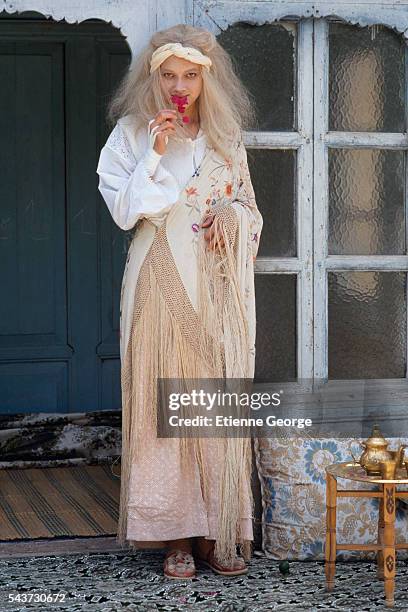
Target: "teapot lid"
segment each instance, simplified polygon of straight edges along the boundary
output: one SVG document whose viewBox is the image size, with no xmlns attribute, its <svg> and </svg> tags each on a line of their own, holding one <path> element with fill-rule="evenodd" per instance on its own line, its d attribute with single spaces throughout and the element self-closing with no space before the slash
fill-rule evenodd
<svg viewBox="0 0 408 612">
<path fill-rule="evenodd" d="M 387 441 L 383 436 L 379 428 L 378 424 L 374 424 L 371 435 L 365 442 L 368 447 L 384 446 L 388 446 L 388 442 Z"/>
</svg>

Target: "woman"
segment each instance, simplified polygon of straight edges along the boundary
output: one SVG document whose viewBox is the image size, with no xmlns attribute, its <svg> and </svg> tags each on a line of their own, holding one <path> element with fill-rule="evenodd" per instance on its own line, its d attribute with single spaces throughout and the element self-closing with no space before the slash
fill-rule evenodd
<svg viewBox="0 0 408 612">
<path fill-rule="evenodd" d="M 122 402 L 122 444 L 121 491 L 118 542 L 135 547 L 168 547 L 163 573 L 170 578 L 192 578 L 195 574 L 194 556 L 222 575 L 238 575 L 246 572 L 252 541 L 251 455 L 250 438 L 156 438 L 157 378 L 171 378 L 186 381 L 204 378 L 253 378 L 255 353 L 255 311 L 253 266 L 263 221 L 255 202 L 241 130 L 255 119 L 247 92 L 233 70 L 231 59 L 209 31 L 180 24 L 155 34 L 146 48 L 135 60 L 110 105 L 110 117 L 115 126 L 101 152 L 98 166 L 99 188 L 115 222 L 124 230 L 135 229 L 122 280 L 120 331 Z"/>
</svg>

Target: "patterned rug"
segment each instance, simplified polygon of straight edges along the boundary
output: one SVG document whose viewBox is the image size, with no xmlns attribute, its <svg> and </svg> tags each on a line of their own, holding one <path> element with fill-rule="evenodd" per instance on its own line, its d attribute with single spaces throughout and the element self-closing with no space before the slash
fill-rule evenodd
<svg viewBox="0 0 408 612">
<path fill-rule="evenodd" d="M 324 584 L 324 568 L 322 562 L 291 562 L 289 575 L 285 577 L 280 574 L 277 562 L 259 556 L 252 559 L 248 575 L 234 579 L 217 576 L 207 569 L 200 569 L 196 579 L 188 582 L 165 579 L 162 574 L 162 553 L 155 551 L 136 551 L 125 554 L 102 554 L 36 557 L 0 560 L 0 572 L 3 587 L 0 591 L 0 610 L 22 611 L 31 609 L 80 611 L 84 612 L 125 610 L 139 612 L 166 611 L 185 611 L 260 612 L 271 610 L 290 612 L 302 610 L 313 611 L 325 610 L 360 611 L 385 610 L 382 583 L 376 580 L 374 563 L 338 563 L 335 591 L 326 594 Z M 65 601 L 58 603 L 21 603 L 7 604 L 8 594 L 40 593 L 65 595 Z M 395 610 L 408 610 L 408 566 L 402 561 L 398 567 Z"/>
<path fill-rule="evenodd" d="M 66 536 L 95 536 L 116 534 L 117 527 L 120 480 L 114 477 L 109 465 L 95 466 L 79 466 L 19 469 L 0 469 L 0 540 L 9 540 L 47 538 Z"/>
</svg>

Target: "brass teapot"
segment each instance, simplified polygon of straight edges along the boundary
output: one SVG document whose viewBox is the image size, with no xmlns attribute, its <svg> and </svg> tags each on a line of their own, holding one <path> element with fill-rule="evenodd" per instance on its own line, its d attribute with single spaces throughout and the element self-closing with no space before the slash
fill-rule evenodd
<svg viewBox="0 0 408 612">
<path fill-rule="evenodd" d="M 403 466 L 405 445 L 400 445 L 397 451 L 388 450 L 388 443 L 381 433 L 379 429 L 378 425 L 374 425 L 371 435 L 366 441 L 359 443 L 365 449 L 359 459 L 356 459 L 352 453 L 352 455 L 355 462 L 361 465 L 369 476 L 380 476 L 381 472 L 380 463 L 384 461 L 395 460 L 397 464 L 397 468 Z"/>
</svg>

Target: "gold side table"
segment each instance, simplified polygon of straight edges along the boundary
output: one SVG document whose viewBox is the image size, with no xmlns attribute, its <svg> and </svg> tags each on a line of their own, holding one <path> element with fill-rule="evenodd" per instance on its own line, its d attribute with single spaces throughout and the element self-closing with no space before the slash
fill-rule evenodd
<svg viewBox="0 0 408 612">
<path fill-rule="evenodd" d="M 386 607 L 393 607 L 394 603 L 395 574 L 396 566 L 396 549 L 408 549 L 408 543 L 395 544 L 395 514 L 396 498 L 408 498 L 408 490 L 396 491 L 396 486 L 402 484 L 408 485 L 407 473 L 405 469 L 398 469 L 394 480 L 384 480 L 379 477 L 367 476 L 365 471 L 360 465 L 353 462 L 346 462 L 331 465 L 326 468 L 326 530 L 325 561 L 326 589 L 331 591 L 334 587 L 336 556 L 338 550 L 364 550 L 377 552 L 377 575 L 379 579 L 384 580 Z M 378 537 L 377 543 L 369 544 L 355 544 L 337 543 L 336 534 L 336 519 L 337 501 L 338 497 L 364 497 L 379 498 Z M 378 485 L 378 491 L 337 489 L 337 478 L 369 483 Z"/>
</svg>

